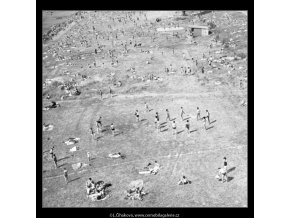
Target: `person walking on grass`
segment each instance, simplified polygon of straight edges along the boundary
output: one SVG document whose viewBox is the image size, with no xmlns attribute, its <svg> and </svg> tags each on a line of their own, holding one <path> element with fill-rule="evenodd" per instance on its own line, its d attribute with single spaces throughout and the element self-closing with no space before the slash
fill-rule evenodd
<svg viewBox="0 0 290 218">
<path fill-rule="evenodd" d="M 102 117 L 100 116 L 99 116 L 96 122 L 96 125 L 98 129 L 99 130 L 97 131 L 101 130 L 102 126 L 102 122 L 101 121 Z M 100 132 L 98 132 L 98 133 L 99 133 Z"/>
<path fill-rule="evenodd" d="M 170 119 L 170 115 L 168 109 L 166 109 L 166 123 L 168 119 L 168 121 L 172 120 Z"/>
<path fill-rule="evenodd" d="M 138 110 L 135 111 L 136 121 L 139 122 L 139 114 Z"/>
<path fill-rule="evenodd" d="M 113 122 L 110 127 L 112 132 L 112 135 L 115 136 L 115 128 Z"/>
<path fill-rule="evenodd" d="M 184 120 L 183 117 L 183 116 L 185 113 L 183 109 L 183 107 L 181 107 L 181 116 L 182 122 Z"/>
<path fill-rule="evenodd" d="M 69 181 L 68 178 L 68 172 L 66 168 L 64 168 L 63 171 L 63 175 L 66 182 L 67 185 Z"/>
<path fill-rule="evenodd" d="M 92 127 L 90 128 L 90 132 L 92 140 L 95 138 L 95 133 Z"/>
<path fill-rule="evenodd" d="M 88 162 L 92 161 L 91 160 L 91 154 L 92 153 L 88 152 L 87 153 Z"/>
<path fill-rule="evenodd" d="M 206 115 L 208 122 L 209 126 L 210 124 L 210 114 L 208 110 L 206 110 Z"/>
<path fill-rule="evenodd" d="M 197 122 L 200 118 L 200 110 L 198 106 L 197 109 Z"/>
<path fill-rule="evenodd" d="M 188 137 L 190 134 L 190 126 L 189 121 L 188 119 L 185 125 L 185 127 L 187 131 Z"/>
<path fill-rule="evenodd" d="M 55 154 L 53 154 L 53 159 L 56 170 L 58 167 L 57 162 L 57 158 Z"/>
<path fill-rule="evenodd" d="M 100 88 L 99 92 L 101 100 L 103 100 L 103 95 L 102 97 L 103 94 L 101 89 Z"/>
</svg>

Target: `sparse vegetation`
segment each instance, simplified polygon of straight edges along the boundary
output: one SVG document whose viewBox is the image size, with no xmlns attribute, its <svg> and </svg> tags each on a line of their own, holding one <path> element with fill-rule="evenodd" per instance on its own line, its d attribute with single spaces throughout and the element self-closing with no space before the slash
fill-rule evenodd
<svg viewBox="0 0 290 218">
<path fill-rule="evenodd" d="M 211 36 L 195 36 L 196 44 L 188 44 L 193 38 L 187 39 L 183 31 L 179 31 L 180 38 L 173 36 L 172 32 L 159 34 L 153 44 L 150 38 L 156 29 L 156 25 L 173 26 L 178 24 L 187 25 L 192 16 L 186 16 L 178 23 L 169 12 L 147 11 L 146 17 L 135 12 L 134 23 L 129 19 L 124 24 L 117 19 L 124 16 L 125 11 L 89 11 L 85 13 L 78 12 L 83 18 L 78 20 L 75 26 L 67 32 L 69 37 L 61 37 L 54 41 L 49 41 L 43 50 L 49 57 L 43 61 L 43 79 L 55 80 L 43 90 L 43 106 L 47 105 L 50 100 L 60 103 L 60 107 L 43 112 L 43 123 L 52 123 L 54 127 L 53 131 L 44 132 L 42 149 L 46 155 L 53 144 L 61 167 L 55 169 L 50 158 L 43 157 L 43 207 L 50 207 L 212 207 L 244 207 L 247 203 L 247 109 L 238 104 L 242 98 L 247 98 L 246 89 L 237 90 L 237 74 L 242 78 L 242 70 L 232 70 L 241 66 L 245 68 L 247 64 L 245 60 L 232 61 L 235 51 L 239 57 L 247 56 L 244 32 L 240 35 L 239 50 L 232 47 L 231 35 L 236 29 L 222 18 L 224 11 L 216 12 L 216 22 L 209 24 L 219 43 L 215 43 Z M 89 177 L 96 181 L 100 180 L 112 183 L 112 191 L 109 198 L 103 201 L 92 202 L 86 196 L 85 183 Z M 123 194 L 129 183 L 139 178 L 144 180 L 145 189 L 150 193 L 141 201 L 125 201 Z M 214 179 L 216 169 L 223 164 L 222 159 L 226 155 L 229 160 L 229 169 L 236 169 L 229 173 L 229 182 L 223 185 Z M 162 166 L 157 175 L 139 175 L 139 170 L 156 159 Z M 66 93 L 60 87 L 62 80 L 67 86 L 77 84 L 81 95 L 59 99 Z M 206 115 L 205 110 L 209 110 L 212 122 L 205 131 L 202 121 L 196 121 L 196 107 L 200 107 L 202 116 Z M 78 145 L 82 149 L 71 156 L 70 149 L 76 145 L 67 146 L 61 142 L 70 137 L 80 137 Z M 96 118 L 102 115 L 103 131 L 92 138 L 88 128 L 96 129 Z M 68 65 L 54 61 L 58 54 L 67 57 L 84 55 L 85 59 L 67 60 Z M 89 151 L 92 156 L 91 165 L 83 169 L 74 170 L 71 164 L 88 163 L 85 153 Z M 177 124 L 178 135 L 174 138 L 171 122 L 166 121 L 166 107 Z M 180 116 L 181 105 L 189 119 L 191 132 L 188 137 L 184 127 L 185 121 Z M 156 133 L 154 118 L 156 112 L 160 113 L 160 123 L 164 123 L 160 133 Z M 178 186 L 177 181 L 185 174 L 193 183 L 186 186 Z M 108 159 L 108 153 L 119 152 L 126 154 L 126 159 Z M 70 183 L 66 185 L 62 174 L 63 166 L 68 170 Z M 181 67 L 189 67 L 195 74 L 184 75 L 181 71 Z M 94 48 L 98 46 L 97 42 L 102 46 L 103 52 L 94 55 Z M 130 40 L 142 43 L 141 49 L 129 44 Z M 126 41 L 129 52 L 125 55 L 120 54 L 123 47 Z M 141 122 L 137 122 L 134 115 L 135 109 L 139 110 Z M 116 128 L 116 136 L 112 136 L 110 128 L 112 122 Z M 118 36 L 117 45 L 112 46 L 111 37 Z M 92 48 L 80 44 L 86 40 L 92 42 Z M 211 14 L 207 12 L 202 15 L 205 20 L 211 20 Z M 118 59 L 118 66 L 111 66 L 112 59 Z M 143 104 L 147 102 L 151 111 L 147 113 Z M 123 82 L 121 88 L 112 85 L 119 81 Z M 165 73 L 165 68 L 169 68 L 172 63 L 173 70 Z M 149 64 L 145 63 L 151 56 L 155 58 Z M 100 99 L 99 89 L 103 90 L 103 100 Z M 115 95 L 111 98 L 109 93 L 109 86 Z M 114 50 L 114 58 L 110 57 L 109 50 Z M 48 93 L 52 97 L 49 101 L 45 99 Z M 88 76 L 88 80 L 83 80 L 82 75 Z M 124 30 L 124 35 L 115 29 Z M 147 79 L 153 73 L 154 79 Z M 161 22 L 156 23 L 156 18 L 160 18 Z M 181 17 L 179 11 L 174 15 Z M 73 54 L 65 50 L 72 49 Z M 49 68 L 58 64 L 58 68 Z M 96 27 L 93 35 L 92 26 Z M 203 66 L 205 73 L 200 73 Z M 54 50 L 57 55 L 52 57 Z M 95 61 L 97 66 L 92 66 Z"/>
</svg>

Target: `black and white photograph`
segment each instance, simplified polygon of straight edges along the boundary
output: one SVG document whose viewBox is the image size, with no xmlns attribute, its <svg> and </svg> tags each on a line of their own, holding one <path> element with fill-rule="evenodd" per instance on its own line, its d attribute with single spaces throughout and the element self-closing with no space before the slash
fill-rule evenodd
<svg viewBox="0 0 290 218">
<path fill-rule="evenodd" d="M 98 208 L 193 208 L 207 207 L 248 208 L 248 42 L 248 11 L 228 10 L 95 10 L 74 11 L 70 10 L 42 10 L 42 143 L 41 147 L 42 151 L 42 208 L 51 208 L 91 207 Z"/>
</svg>

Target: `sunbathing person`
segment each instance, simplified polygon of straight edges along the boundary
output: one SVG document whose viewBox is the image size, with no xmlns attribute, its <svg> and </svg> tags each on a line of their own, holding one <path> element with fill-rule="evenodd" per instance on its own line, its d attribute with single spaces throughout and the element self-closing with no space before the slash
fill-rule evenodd
<svg viewBox="0 0 290 218">
<path fill-rule="evenodd" d="M 53 125 L 51 124 L 45 124 L 44 122 L 43 127 L 43 131 L 49 131 L 53 129 Z"/>
<path fill-rule="evenodd" d="M 50 107 L 52 108 L 56 108 L 57 107 L 57 103 L 55 101 L 51 101 L 51 103 Z"/>
<path fill-rule="evenodd" d="M 178 183 L 178 185 L 192 184 L 191 183 L 191 181 L 190 181 L 184 176 L 183 175 L 181 179 Z"/>
<path fill-rule="evenodd" d="M 157 162 L 156 160 L 155 163 L 155 164 L 153 168 L 149 169 L 150 173 L 154 174 L 155 176 L 157 174 L 160 168 L 160 166 Z"/>
<path fill-rule="evenodd" d="M 120 158 L 124 159 L 125 157 L 125 155 L 120 153 L 120 152 L 116 153 L 110 154 L 108 156 L 111 158 Z"/>
<path fill-rule="evenodd" d="M 67 140 L 62 142 L 65 143 L 67 145 L 71 145 L 77 143 L 79 143 L 77 142 L 81 139 L 79 138 L 70 138 Z"/>
</svg>

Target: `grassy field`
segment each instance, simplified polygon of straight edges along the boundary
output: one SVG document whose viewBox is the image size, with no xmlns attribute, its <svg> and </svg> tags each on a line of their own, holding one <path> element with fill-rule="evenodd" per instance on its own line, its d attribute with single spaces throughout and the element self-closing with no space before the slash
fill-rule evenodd
<svg viewBox="0 0 290 218">
<path fill-rule="evenodd" d="M 235 70 L 229 70 L 227 68 L 213 69 L 206 67 L 205 74 L 201 74 L 198 69 L 195 75 L 185 76 L 179 72 L 168 74 L 164 72 L 164 67 L 172 64 L 174 68 L 179 70 L 181 66 L 195 66 L 190 59 L 193 57 L 203 63 L 203 54 L 208 55 L 209 43 L 213 36 L 198 37 L 194 39 L 199 45 L 190 44 L 190 39 L 184 38 L 166 40 L 166 35 L 159 32 L 157 38 L 153 43 L 149 37 L 142 36 L 138 38 L 142 45 L 142 50 L 152 50 L 150 54 L 140 53 L 140 48 L 130 48 L 127 56 L 119 55 L 119 67 L 111 67 L 107 57 L 97 60 L 98 67 L 92 67 L 94 58 L 79 51 L 73 52 L 85 55 L 85 59 L 72 61 L 74 65 L 69 67 L 64 65 L 55 69 L 49 68 L 65 62 L 56 62 L 51 55 L 43 61 L 43 80 L 57 78 L 67 82 L 75 72 L 91 77 L 85 81 L 78 80 L 82 95 L 60 101 L 60 97 L 63 92 L 59 87 L 49 87 L 43 90 L 43 95 L 50 94 L 53 100 L 60 102 L 61 107 L 43 112 L 43 122 L 54 124 L 54 130 L 43 133 L 43 207 L 243 207 L 247 206 L 247 107 L 240 107 L 240 101 L 247 98 L 247 89 L 239 89 L 239 79 L 246 76 L 247 62 L 243 60 L 234 60 Z M 93 202 L 86 198 L 85 182 L 90 176 L 96 181 L 101 180 L 112 183 L 111 196 L 105 201 Z M 131 180 L 143 179 L 148 195 L 141 201 L 124 200 L 124 194 Z M 228 158 L 229 180 L 226 184 L 216 181 L 217 168 L 222 166 L 224 156 Z M 89 127 L 95 127 L 96 115 L 102 115 L 105 131 L 98 135 L 99 140 L 92 140 L 89 131 Z M 157 175 L 140 175 L 137 171 L 156 159 L 162 167 Z M 211 123 L 205 131 L 202 121 L 196 121 L 196 107 L 200 108 L 203 117 L 207 108 L 211 115 Z M 77 144 L 80 148 L 72 158 L 67 151 L 75 145 L 68 146 L 61 142 L 70 137 L 78 137 L 81 141 Z M 136 68 L 135 75 L 141 77 L 151 73 L 163 79 L 148 82 L 130 78 L 133 74 L 127 71 L 132 66 Z M 114 78 L 122 81 L 123 85 L 118 88 L 113 88 L 115 95 L 111 99 L 108 93 L 108 86 L 114 87 L 108 78 L 113 71 L 115 74 Z M 91 165 L 76 171 L 72 169 L 71 164 L 81 162 L 88 163 L 86 156 L 87 150 L 93 154 Z M 165 109 L 169 109 L 171 117 L 176 121 L 178 134 L 176 138 L 172 135 L 171 124 L 165 121 L 166 117 Z M 56 170 L 47 152 L 51 146 L 55 146 L 55 152 L 58 158 L 60 167 Z M 180 118 L 180 107 L 183 107 L 190 124 L 191 133 L 188 137 L 185 130 L 185 121 Z M 160 113 L 160 121 L 163 125 L 162 132 L 158 133 L 154 127 L 154 112 Z M 237 52 L 242 51 L 246 53 L 246 36 L 240 33 L 239 42 Z M 193 182 L 189 185 L 179 187 L 177 183 L 183 174 Z M 125 153 L 126 158 L 113 160 L 106 157 L 113 152 Z M 63 166 L 68 169 L 70 181 L 66 186 L 62 173 Z M 105 21 L 100 18 L 99 22 L 93 24 L 105 31 Z M 105 92 L 105 99 L 101 101 L 96 90 L 102 88 Z M 113 137 L 109 128 L 111 122 L 116 126 L 117 134 Z M 140 112 L 141 122 L 137 123 L 134 114 L 137 108 Z M 221 45 L 217 43 L 210 52 L 217 55 L 216 51 L 220 51 Z M 77 25 L 85 27 L 92 24 L 85 19 Z M 221 17 L 220 31 L 227 29 L 235 30 L 235 26 L 223 27 Z M 148 13 L 147 20 L 156 19 L 156 12 Z M 128 34 L 134 34 L 133 27 L 126 23 Z M 240 19 L 246 19 L 244 13 L 232 14 Z M 163 22 L 175 13 L 164 14 Z M 152 110 L 145 112 L 145 101 Z M 225 52 L 228 56 L 232 55 L 232 51 L 226 48 Z M 47 46 L 53 49 L 55 41 Z M 101 42 L 109 47 L 110 41 Z M 64 75 L 63 71 L 69 71 L 71 75 Z M 224 12 L 216 13 L 218 19 Z M 48 105 L 48 101 L 44 99 L 43 106 Z M 146 64 L 152 55 L 153 60 Z M 105 68 L 100 66 L 105 61 Z M 114 47 L 118 54 L 118 46 Z M 84 51 L 92 51 L 91 47 Z M 175 49 L 174 55 L 171 48 Z M 119 37 L 121 41 L 126 39 Z M 183 54 L 187 57 L 185 61 Z"/>
</svg>

